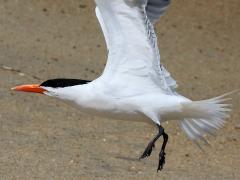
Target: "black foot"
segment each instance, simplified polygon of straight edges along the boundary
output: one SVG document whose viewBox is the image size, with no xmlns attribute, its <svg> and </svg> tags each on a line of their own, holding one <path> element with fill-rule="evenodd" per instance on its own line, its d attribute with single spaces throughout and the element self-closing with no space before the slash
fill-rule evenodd
<svg viewBox="0 0 240 180">
<path fill-rule="evenodd" d="M 155 146 L 156 145 L 154 145 L 156 141 L 157 141 L 160 136 L 163 136 L 163 142 L 160 153 L 159 154 L 159 162 L 157 172 L 162 170 L 165 163 L 165 152 L 164 152 L 166 145 L 168 141 L 168 135 L 164 132 L 164 128 L 160 125 L 157 125 L 158 129 L 159 127 L 159 131 L 158 133 L 150 142 L 143 153 L 139 159 L 142 159 L 147 157 L 150 156 L 152 151 Z"/>
<path fill-rule="evenodd" d="M 159 162 L 157 172 L 162 170 L 165 163 L 165 152 L 163 151 L 161 151 L 159 155 Z"/>
<path fill-rule="evenodd" d="M 152 150 L 155 146 L 153 142 L 150 142 L 148 145 L 139 159 L 142 159 L 147 157 L 151 155 Z"/>
</svg>

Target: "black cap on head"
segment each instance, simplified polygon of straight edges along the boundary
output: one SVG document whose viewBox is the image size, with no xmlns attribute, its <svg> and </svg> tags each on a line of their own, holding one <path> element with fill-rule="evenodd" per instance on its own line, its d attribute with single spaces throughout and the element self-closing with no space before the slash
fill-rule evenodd
<svg viewBox="0 0 240 180">
<path fill-rule="evenodd" d="M 60 79 L 54 79 L 48 80 L 42 83 L 40 86 L 48 87 L 59 88 L 67 87 L 72 86 L 86 84 L 92 81 L 77 79 L 66 79 L 62 78 Z"/>
</svg>

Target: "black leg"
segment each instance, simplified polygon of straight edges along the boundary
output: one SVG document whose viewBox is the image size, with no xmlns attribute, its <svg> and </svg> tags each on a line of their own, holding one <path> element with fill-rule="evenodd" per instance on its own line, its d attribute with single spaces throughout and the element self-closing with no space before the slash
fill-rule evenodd
<svg viewBox="0 0 240 180">
<path fill-rule="evenodd" d="M 159 131 L 157 135 L 151 140 L 145 149 L 143 153 L 139 159 L 142 159 L 147 157 L 151 155 L 152 150 L 155 146 L 155 143 L 159 138 L 162 134 L 162 132 L 160 132 L 160 128 L 159 127 L 162 127 L 158 125 L 157 124 L 158 128 L 159 128 Z"/>
<path fill-rule="evenodd" d="M 166 155 L 165 150 L 165 148 L 168 141 L 168 135 L 165 133 L 163 128 L 162 127 L 163 131 L 163 134 L 162 132 L 163 138 L 163 142 L 159 155 L 159 162 L 157 171 L 162 170 L 165 163 L 165 153 Z"/>
<path fill-rule="evenodd" d="M 163 135 L 163 142 L 160 153 L 159 154 L 159 162 L 157 171 L 162 170 L 163 167 L 165 163 L 165 149 L 168 139 L 168 135 L 164 132 L 164 128 L 160 125 L 157 125 L 159 130 L 157 135 L 150 141 L 140 158 L 141 159 L 145 158 L 151 155 L 152 150 L 155 146 L 155 142 L 158 140 L 161 135 Z"/>
</svg>

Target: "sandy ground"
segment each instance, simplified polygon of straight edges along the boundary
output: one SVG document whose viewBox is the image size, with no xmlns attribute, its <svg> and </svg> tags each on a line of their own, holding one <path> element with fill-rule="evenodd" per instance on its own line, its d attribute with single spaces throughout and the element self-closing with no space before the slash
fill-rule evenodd
<svg viewBox="0 0 240 180">
<path fill-rule="evenodd" d="M 40 95 L 11 92 L 10 88 L 18 84 L 29 83 L 38 83 L 48 79 L 59 77 L 93 79 L 100 75 L 105 65 L 106 51 L 103 37 L 94 14 L 94 0 L 57 0 L 53 1 L 43 0 L 0 0 L 0 145 L 0 180 L 29 179 L 57 180 L 98 179 L 167 179 L 206 180 L 240 179 L 240 94 L 236 94 L 233 99 L 234 110 L 226 126 L 220 130 L 216 138 L 208 138 L 213 146 L 205 148 L 205 153 L 201 152 L 181 131 L 175 122 L 163 125 L 170 136 L 170 140 L 167 149 L 167 161 L 164 170 L 156 174 L 158 153 L 161 141 L 157 144 L 157 148 L 147 160 L 139 161 L 138 158 L 148 142 L 156 132 L 146 124 L 120 122 L 89 116 L 56 100 Z M 202 99 L 212 97 L 240 87 L 240 0 L 215 0 L 209 1 L 183 0 L 179 1 L 173 0 L 171 8 L 157 26 L 162 61 L 178 82 L 179 86 L 179 92 L 193 99 Z"/>
</svg>

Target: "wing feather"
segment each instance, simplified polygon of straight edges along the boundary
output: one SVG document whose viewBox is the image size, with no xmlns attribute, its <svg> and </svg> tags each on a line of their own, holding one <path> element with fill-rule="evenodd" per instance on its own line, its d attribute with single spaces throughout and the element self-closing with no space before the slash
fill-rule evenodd
<svg viewBox="0 0 240 180">
<path fill-rule="evenodd" d="M 159 88 L 166 93 L 173 93 L 177 85 L 175 81 L 164 67 L 160 65 L 160 55 L 157 43 L 157 39 L 152 22 L 153 18 L 149 19 L 150 14 L 154 14 L 155 11 L 153 7 L 155 1 L 149 0 L 107 0 L 96 0 L 97 7 L 96 10 L 96 14 L 101 25 L 109 52 L 108 60 L 104 72 L 102 76 L 106 79 L 111 80 L 112 83 L 116 82 L 120 85 L 129 81 L 131 81 L 132 89 L 132 93 L 136 92 L 136 89 L 145 85 L 151 91 Z M 162 15 L 157 11 L 156 17 Z M 130 84 L 128 84 L 129 92 L 131 92 Z M 160 9 L 164 9 L 161 5 Z"/>
<path fill-rule="evenodd" d="M 166 10 L 169 6 L 170 4 L 170 0 L 148 0 L 146 8 L 147 15 L 150 21 L 154 24 L 158 21 L 160 17 L 164 14 Z"/>
</svg>

